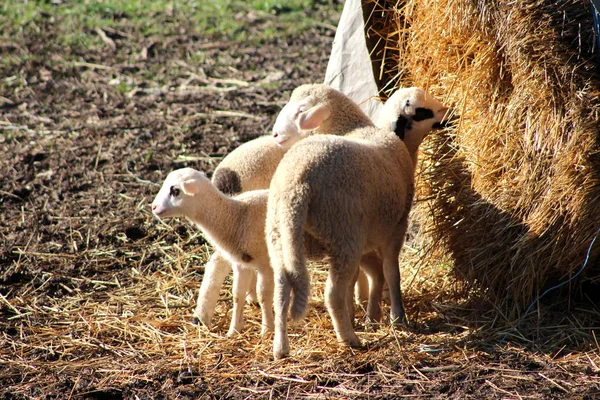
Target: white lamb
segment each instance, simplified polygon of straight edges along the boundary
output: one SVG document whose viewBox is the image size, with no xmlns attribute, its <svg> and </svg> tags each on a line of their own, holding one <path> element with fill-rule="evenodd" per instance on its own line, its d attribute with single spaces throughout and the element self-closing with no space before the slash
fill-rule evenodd
<svg viewBox="0 0 600 400">
<path fill-rule="evenodd" d="M 231 198 L 219 191 L 203 173 L 190 168 L 184 168 L 172 172 L 168 175 L 152 204 L 153 213 L 160 218 L 185 216 L 200 228 L 209 242 L 215 246 L 216 250 L 211 258 L 212 262 L 230 269 L 231 262 L 235 265 L 233 285 L 233 313 L 228 335 L 232 335 L 243 330 L 243 312 L 244 300 L 251 284 L 253 270 L 258 271 L 258 299 L 262 309 L 262 325 L 261 334 L 273 329 L 273 313 L 272 309 L 273 289 L 273 274 L 270 265 L 264 235 L 264 228 L 268 191 L 251 191 Z"/>
<path fill-rule="evenodd" d="M 221 192 L 232 195 L 251 190 L 267 188 L 273 174 L 279 162 L 289 147 L 300 139 L 310 135 L 329 132 L 339 135 L 346 133 L 357 127 L 373 126 L 371 122 L 355 103 L 346 96 L 325 84 L 302 85 L 294 90 L 290 99 L 277 118 L 273 131 L 276 142 L 269 136 L 260 137 L 239 146 L 222 161 L 216 169 L 212 179 L 213 183 Z M 216 251 L 206 265 L 204 276 L 199 293 L 193 321 L 210 327 L 218 299 L 220 289 L 226 277 L 231 271 L 231 262 Z M 377 289 L 383 280 L 380 258 L 374 253 L 364 255 L 361 265 L 368 273 L 370 284 L 356 285 L 363 292 L 357 297 L 364 301 L 368 298 L 367 316 L 369 320 L 378 321 L 381 315 L 380 306 L 380 296 L 381 290 Z M 253 271 L 242 275 L 247 279 L 253 278 L 250 284 L 238 282 L 239 271 L 243 266 L 234 266 L 234 291 L 242 287 L 249 287 L 251 293 L 256 279 Z M 398 118 L 396 107 L 389 107 L 394 103 L 395 95 L 384 106 L 384 123 L 393 122 Z M 232 326 L 241 326 L 241 315 L 237 314 L 241 308 L 234 308 Z M 238 292 L 234 296 L 239 298 L 244 296 Z M 368 285 L 373 289 L 368 292 Z M 231 328 L 229 334 L 233 333 Z"/>
<path fill-rule="evenodd" d="M 291 318 L 297 320 L 303 316 L 307 307 L 310 285 L 303 240 L 306 231 L 326 248 L 329 259 L 329 274 L 326 287 L 325 300 L 333 322 L 338 341 L 353 346 L 362 345 L 353 329 L 348 308 L 348 298 L 358 274 L 361 255 L 375 250 L 383 260 L 383 272 L 390 289 L 391 321 L 399 323 L 406 321 L 401 295 L 398 257 L 404 241 L 414 189 L 414 172 L 418 147 L 425 135 L 445 117 L 447 109 L 420 88 L 399 89 L 395 95 L 396 117 L 385 130 L 372 127 L 355 129 L 344 137 L 325 135 L 310 136 L 289 149 L 278 166 L 270 186 L 266 228 L 268 249 L 275 276 L 275 335 L 273 352 L 275 359 L 289 355 L 289 339 L 287 333 L 287 315 L 292 292 Z"/>
<path fill-rule="evenodd" d="M 287 150 L 280 147 L 268 136 L 263 136 L 242 144 L 225 157 L 217 167 L 212 177 L 213 185 L 223 193 L 231 196 L 254 190 L 267 189 L 271 178 L 279 162 Z M 206 265 L 193 316 L 192 323 L 201 323 L 210 329 L 221 287 L 225 279 L 233 269 L 230 260 L 223 258 L 217 251 L 210 258 Z M 253 270 L 244 277 L 251 280 L 248 286 L 248 298 L 252 303 L 256 298 L 256 274 Z M 243 266 L 234 266 L 234 285 L 239 285 L 237 271 Z"/>
<path fill-rule="evenodd" d="M 298 87 L 292 92 L 289 102 L 283 108 L 277 118 L 274 129 L 291 121 L 305 123 L 301 127 L 301 136 L 305 137 L 311 134 L 345 135 L 354 129 L 374 125 L 357 104 L 345 95 L 327 85 L 321 84 L 306 84 Z M 281 159 L 291 144 L 282 147 L 273 142 L 271 135 L 257 138 L 241 145 L 224 158 L 215 170 L 212 180 L 216 187 L 226 194 L 234 195 L 251 190 L 268 189 L 272 177 Z M 312 126 L 316 121 L 322 121 L 318 126 Z"/>
</svg>

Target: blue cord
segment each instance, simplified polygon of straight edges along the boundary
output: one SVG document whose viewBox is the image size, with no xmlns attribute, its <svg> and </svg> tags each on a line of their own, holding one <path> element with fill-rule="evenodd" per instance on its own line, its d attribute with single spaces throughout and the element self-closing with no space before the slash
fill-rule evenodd
<svg viewBox="0 0 600 400">
<path fill-rule="evenodd" d="M 583 266 L 573 276 L 566 280 L 546 290 L 540 295 L 532 302 L 518 321 L 509 331 L 507 331 L 501 340 L 501 345 L 505 342 L 509 334 L 517 328 L 522 322 L 531 310 L 534 305 L 544 296 L 549 292 L 553 290 L 557 289 L 572 281 L 583 272 L 587 265 L 589 261 L 591 250 L 597 238 L 600 233 L 600 229 L 598 229 L 595 234 L 593 239 L 588 248 L 587 254 Z"/>
<path fill-rule="evenodd" d="M 600 50 L 600 20 L 599 16 L 600 10 L 600 1 L 598 0 L 591 0 L 593 21 L 594 30 L 596 35 L 597 46 L 597 50 Z"/>
</svg>

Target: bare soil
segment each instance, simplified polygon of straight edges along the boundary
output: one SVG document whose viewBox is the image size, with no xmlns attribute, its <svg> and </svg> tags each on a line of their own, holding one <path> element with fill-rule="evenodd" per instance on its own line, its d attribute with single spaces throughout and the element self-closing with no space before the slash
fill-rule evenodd
<svg viewBox="0 0 600 400">
<path fill-rule="evenodd" d="M 299 35 L 276 37 L 251 46 L 197 32 L 183 20 L 176 35 L 144 38 L 125 22 L 121 30 L 105 29 L 108 39 L 99 47 L 85 48 L 57 43 L 53 38 L 60 21 L 48 20 L 41 28 L 0 44 L 0 56 L 20 59 L 0 74 L 0 398 L 86 398 L 96 399 L 147 398 L 244 398 L 299 397 L 336 398 L 597 398 L 600 394 L 600 358 L 594 332 L 600 319 L 591 299 L 573 305 L 561 300 L 537 310 L 547 314 L 524 322 L 532 336 L 513 335 L 514 343 L 499 341 L 510 325 L 478 295 L 443 300 L 447 292 L 409 292 L 406 304 L 414 322 L 409 330 L 398 333 L 386 326 L 375 332 L 359 325 L 360 336 L 370 344 L 362 351 L 338 347 L 323 305 L 315 304 L 304 326 L 295 328 L 291 344 L 299 352 L 287 361 L 273 362 L 270 352 L 270 338 L 257 338 L 258 310 L 249 310 L 249 329 L 238 338 L 225 338 L 228 305 L 227 290 L 217 312 L 222 315 L 211 333 L 189 323 L 208 248 L 196 231 L 183 220 L 166 226 L 152 218 L 149 206 L 162 179 L 173 169 L 189 166 L 211 173 L 221 158 L 242 143 L 268 132 L 275 116 L 297 84 L 322 81 L 335 30 L 324 22 Z M 239 15 L 247 20 L 248 34 L 276 25 L 275 15 Z"/>
</svg>

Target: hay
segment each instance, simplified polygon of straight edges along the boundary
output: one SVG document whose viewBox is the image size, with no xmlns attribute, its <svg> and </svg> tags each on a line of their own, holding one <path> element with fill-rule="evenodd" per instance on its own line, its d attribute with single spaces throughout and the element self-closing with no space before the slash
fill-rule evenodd
<svg viewBox="0 0 600 400">
<path fill-rule="evenodd" d="M 312 270 L 313 297 L 307 319 L 291 329 L 292 358 L 278 361 L 271 360 L 272 336 L 259 337 L 261 317 L 259 307 L 246 306 L 246 329 L 239 337 L 225 337 L 231 312 L 231 282 L 223 288 L 212 331 L 190 324 L 202 268 L 211 250 L 198 244 L 198 236 L 181 237 L 176 233 L 179 223 L 172 225 L 155 224 L 157 236 L 126 244 L 121 252 L 100 249 L 87 251 L 82 255 L 102 265 L 121 264 L 126 272 L 113 280 L 93 280 L 72 274 L 45 272 L 24 284 L 19 295 L 0 295 L 0 309 L 6 311 L 0 322 L 0 398 L 44 398 L 54 394 L 57 398 L 198 398 L 235 398 L 378 397 L 430 397 L 450 390 L 456 393 L 479 393 L 478 398 L 508 390 L 512 393 L 543 393 L 558 384 L 570 393 L 581 393 L 584 387 L 597 388 L 596 374 L 600 360 L 590 329 L 599 317 L 596 312 L 575 316 L 580 330 L 562 313 L 551 313 L 537 346 L 545 350 L 537 352 L 513 345 L 487 353 L 480 348 L 490 346 L 489 339 L 503 336 L 505 327 L 495 327 L 496 312 L 484 312 L 479 302 L 466 300 L 452 301 L 448 293 L 452 286 L 442 270 L 425 268 L 413 270 L 418 252 L 406 249 L 405 259 L 412 260 L 402 271 L 409 284 L 407 310 L 412 322 L 409 330 L 394 330 L 384 323 L 375 330 L 359 324 L 356 333 L 368 344 L 366 349 L 351 349 L 339 345 L 323 303 L 323 292 L 327 269 L 316 264 Z M 10 269 L 19 270 L 26 264 L 40 262 L 63 266 L 74 261 L 71 254 L 35 253 L 24 249 Z M 46 287 L 59 285 L 66 291 L 65 295 L 52 296 Z M 162 268 L 149 268 L 148 260 L 157 256 Z M 523 326 L 525 331 L 535 330 L 535 324 L 528 320 Z M 152 215 L 141 210 L 147 224 L 152 224 Z M 557 382 L 550 386 L 539 374 Z M 541 366 L 529 371 L 521 364 Z M 593 368 L 594 374 L 582 374 L 586 369 Z M 573 356 L 574 349 L 586 349 L 581 353 Z"/>
<path fill-rule="evenodd" d="M 395 41 L 394 51 L 380 52 L 373 57 L 395 57 L 397 68 L 395 77 L 400 86 L 414 85 L 424 87 L 451 106 L 460 118 L 454 127 L 432 137 L 425 146 L 419 192 L 423 231 L 431 237 L 428 263 L 439 264 L 451 256 L 455 274 L 471 286 L 483 289 L 495 303 L 521 309 L 546 287 L 573 275 L 581 266 L 593 236 L 600 225 L 600 137 L 600 103 L 597 98 L 600 90 L 595 57 L 592 53 L 594 39 L 589 2 L 574 0 L 559 2 L 540 1 L 502 2 L 466 0 L 401 1 L 395 6 L 389 4 L 377 18 L 395 17 L 395 22 L 377 33 L 389 43 Z M 591 262 L 580 279 L 569 285 L 569 292 L 576 290 L 582 282 L 598 283 L 599 263 Z M 594 247 L 592 260 L 597 260 L 599 246 Z"/>
</svg>

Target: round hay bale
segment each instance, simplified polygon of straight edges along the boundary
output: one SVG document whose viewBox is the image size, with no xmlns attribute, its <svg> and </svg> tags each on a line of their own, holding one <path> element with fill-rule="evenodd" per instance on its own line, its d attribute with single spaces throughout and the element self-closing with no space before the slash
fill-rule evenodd
<svg viewBox="0 0 600 400">
<path fill-rule="evenodd" d="M 592 53 L 595 38 L 589 2 L 584 0 L 499 2 L 479 0 L 408 0 L 387 8 L 373 18 L 393 15 L 394 23 L 375 33 L 387 42 L 386 52 L 373 57 L 395 57 L 397 86 L 422 86 L 454 108 L 458 119 L 456 125 L 439 134 L 433 134 L 425 145 L 418 197 L 427 211 L 421 224 L 432 240 L 429 263 L 451 255 L 453 270 L 459 278 L 486 291 L 494 301 L 522 308 L 544 289 L 572 276 L 582 267 L 589 246 L 600 225 L 600 85 L 597 62 Z M 598 245 L 591 261 L 577 281 L 568 285 L 571 291 L 583 281 L 599 281 Z"/>
</svg>

